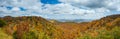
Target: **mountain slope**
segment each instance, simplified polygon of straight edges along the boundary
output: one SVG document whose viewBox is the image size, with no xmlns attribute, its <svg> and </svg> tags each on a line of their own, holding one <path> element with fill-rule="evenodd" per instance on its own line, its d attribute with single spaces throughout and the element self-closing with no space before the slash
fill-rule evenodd
<svg viewBox="0 0 120 39">
<path fill-rule="evenodd" d="M 51 23 L 45 19 L 40 17 L 36 17 L 36 16 L 22 16 L 22 17 L 10 17 L 10 16 L 6 16 L 6 17 L 0 18 L 1 20 L 3 20 L 7 22 L 7 24 L 5 28 L 6 32 L 8 32 L 8 34 L 10 34 L 10 35 L 15 35 L 15 37 L 13 36 L 14 38 L 16 38 L 16 39 L 26 39 L 30 37 L 31 33 L 34 33 L 35 36 L 33 38 L 30 39 L 36 38 L 37 39 L 37 38 L 42 38 L 38 36 L 45 35 L 43 36 L 44 39 L 52 38 L 53 39 L 53 38 L 59 38 L 60 39 L 59 37 L 61 36 L 58 33 L 61 33 L 59 29 L 55 27 L 54 24 Z M 28 36 L 28 37 L 25 37 L 25 36 Z M 36 33 L 38 33 L 37 35 Z M 28 34 L 29 33 L 29 34 Z M 24 36 L 24 37 L 23 37 Z M 44 37 L 45 36 L 45 37 Z"/>
<path fill-rule="evenodd" d="M 41 17 L 33 16 L 29 16 L 13 17 L 10 16 L 2 17 L 0 19 L 2 21 L 4 22 L 1 22 L 0 23 L 4 24 L 5 21 L 5 23 L 7 25 L 0 27 L 1 31 L 3 34 L 0 34 L 1 35 L 5 36 L 6 38 L 8 34 L 9 36 L 9 38 L 7 39 L 13 39 L 11 38 L 18 39 L 111 39 L 109 38 L 114 39 L 119 39 L 120 37 L 119 32 L 120 34 L 120 14 L 116 15 L 107 16 L 98 20 L 95 20 L 91 22 L 83 22 L 79 23 L 71 22 L 56 22 L 56 20 L 49 20 L 49 21 Z"/>
<path fill-rule="evenodd" d="M 107 26 L 111 27 L 116 26 L 120 26 L 120 14 L 116 14 L 118 15 L 112 15 L 104 17 L 99 20 L 96 20 L 89 23 L 88 24 L 89 27 L 98 27 Z"/>
</svg>

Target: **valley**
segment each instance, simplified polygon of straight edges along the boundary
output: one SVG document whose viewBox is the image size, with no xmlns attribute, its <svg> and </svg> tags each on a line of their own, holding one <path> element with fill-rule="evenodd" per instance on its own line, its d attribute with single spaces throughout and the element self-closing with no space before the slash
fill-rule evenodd
<svg viewBox="0 0 120 39">
<path fill-rule="evenodd" d="M 120 28 L 120 14 L 116 14 L 118 15 L 113 15 L 107 16 L 98 20 L 94 20 L 90 22 L 80 22 L 80 23 L 68 21 L 66 22 L 61 22 L 54 20 L 47 20 L 41 17 L 33 16 L 29 16 L 13 17 L 9 16 L 1 17 L 0 20 L 0 39 L 120 39 L 120 30 L 119 32 Z"/>
</svg>

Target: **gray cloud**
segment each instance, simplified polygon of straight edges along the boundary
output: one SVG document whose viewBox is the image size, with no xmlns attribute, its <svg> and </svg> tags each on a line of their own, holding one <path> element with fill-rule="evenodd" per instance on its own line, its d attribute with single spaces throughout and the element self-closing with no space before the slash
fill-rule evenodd
<svg viewBox="0 0 120 39">
<path fill-rule="evenodd" d="M 82 6 L 90 8 L 90 9 L 101 8 L 103 7 L 108 9 L 111 10 L 118 10 L 116 9 L 120 8 L 120 0 L 58 0 L 64 3 L 68 3 L 74 6 L 78 7 Z"/>
</svg>

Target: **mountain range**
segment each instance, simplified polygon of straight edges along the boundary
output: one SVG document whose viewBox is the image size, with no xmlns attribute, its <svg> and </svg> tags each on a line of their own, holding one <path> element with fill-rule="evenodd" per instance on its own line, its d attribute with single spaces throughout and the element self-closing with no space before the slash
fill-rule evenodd
<svg viewBox="0 0 120 39">
<path fill-rule="evenodd" d="M 41 17 L 35 16 L 29 16 L 13 17 L 9 16 L 1 17 L 0 20 L 0 39 L 120 39 L 120 34 L 118 33 L 120 33 L 119 29 L 120 31 L 120 14 L 116 14 L 118 15 L 112 15 L 104 17 L 98 20 L 92 20 L 94 21 L 84 19 L 68 20 L 63 19 L 57 20 L 45 19 Z"/>
</svg>

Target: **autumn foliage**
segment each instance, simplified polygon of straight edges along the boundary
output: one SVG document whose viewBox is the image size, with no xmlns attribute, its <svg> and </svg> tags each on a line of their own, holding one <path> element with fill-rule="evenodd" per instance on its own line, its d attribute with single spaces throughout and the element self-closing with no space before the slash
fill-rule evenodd
<svg viewBox="0 0 120 39">
<path fill-rule="evenodd" d="M 0 29 L 3 34 L 0 33 L 0 36 L 4 36 L 8 37 L 5 35 L 9 35 L 9 38 L 6 39 L 120 39 L 120 33 L 119 35 L 120 31 L 119 32 L 120 28 L 120 15 L 112 15 L 110 16 L 109 16 L 102 18 L 98 20 L 95 20 L 91 22 L 84 22 L 80 23 L 70 22 L 60 22 L 52 20 L 53 21 L 49 21 L 41 17 L 34 16 L 30 16 L 14 17 L 8 16 L 0 18 L 0 27 L 1 27 Z M 3 39 L 5 38 L 0 38 Z"/>
</svg>

